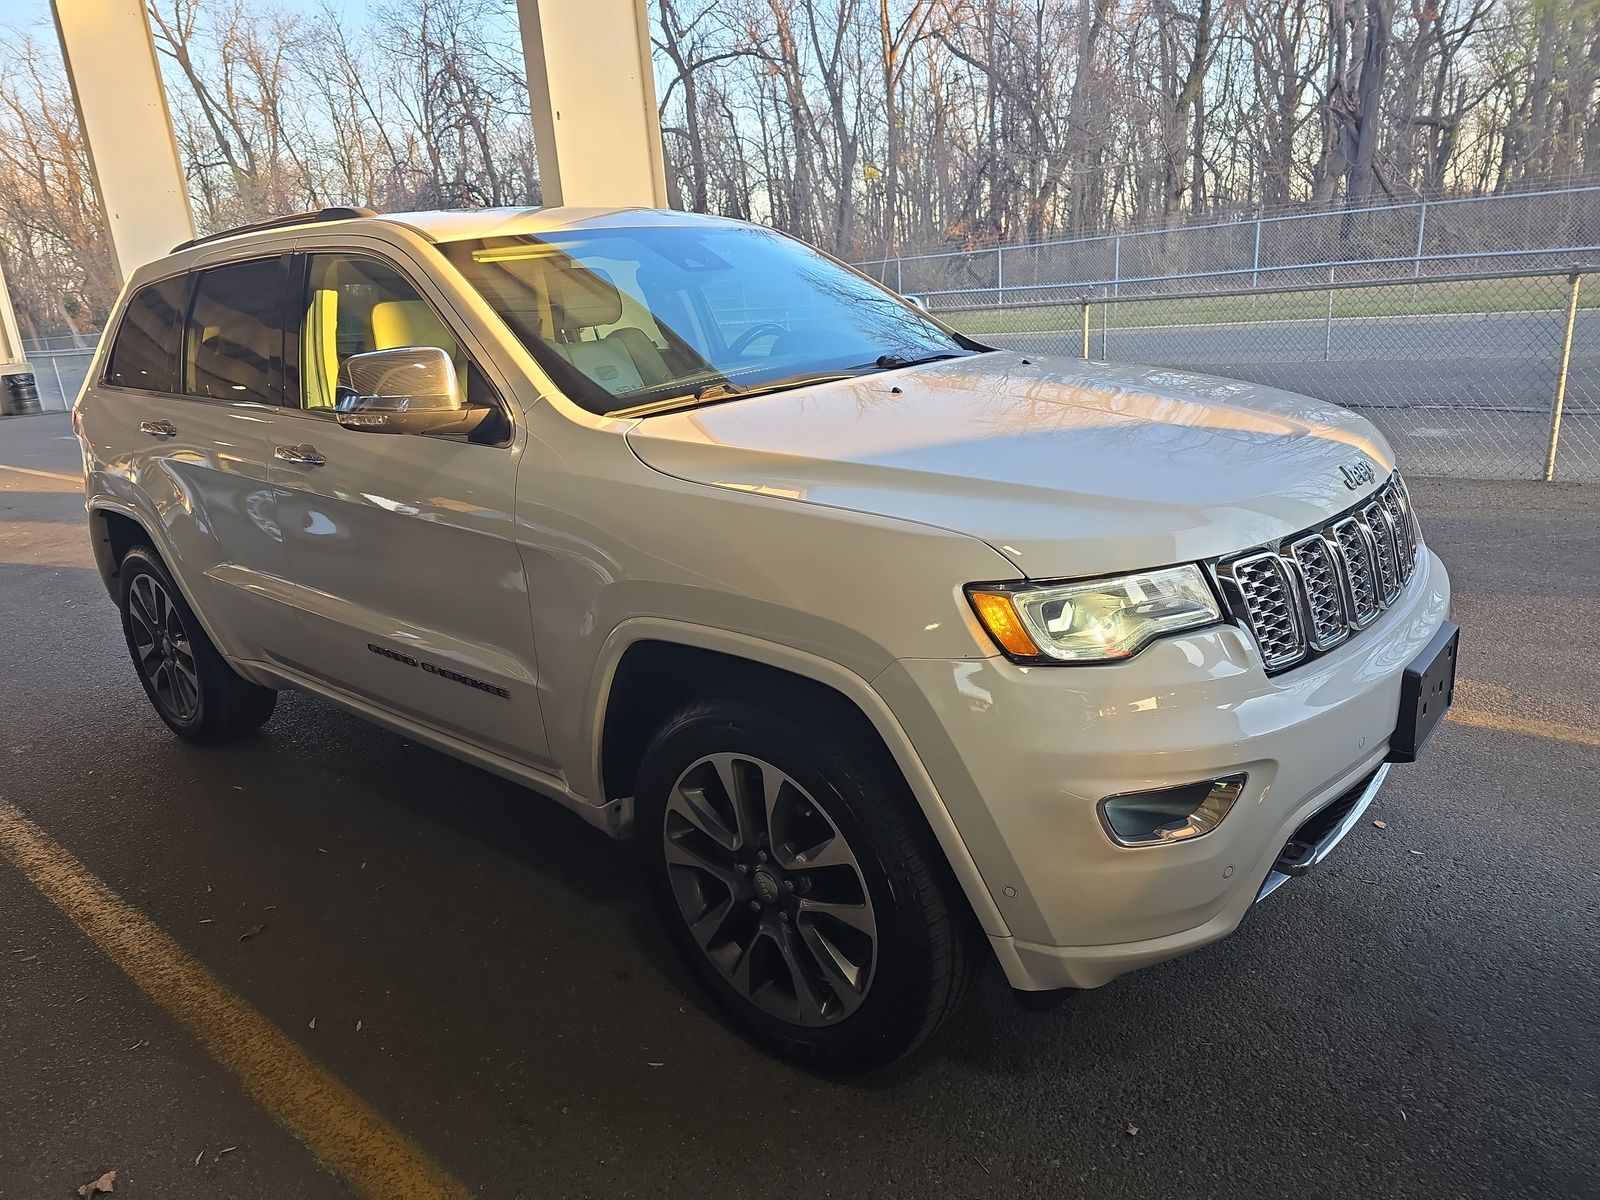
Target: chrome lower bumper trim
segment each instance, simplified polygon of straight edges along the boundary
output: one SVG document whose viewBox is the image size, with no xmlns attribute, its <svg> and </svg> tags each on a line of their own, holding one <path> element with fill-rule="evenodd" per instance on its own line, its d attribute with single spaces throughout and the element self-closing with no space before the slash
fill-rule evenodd
<svg viewBox="0 0 1600 1200">
<path fill-rule="evenodd" d="M 1258 903 L 1296 876 L 1303 874 L 1323 861 L 1355 826 L 1366 811 L 1386 780 L 1391 766 L 1385 762 L 1371 777 L 1354 804 L 1342 819 L 1319 839 L 1310 855 L 1299 861 L 1292 872 L 1274 868 L 1270 870 L 1256 897 Z"/>
</svg>

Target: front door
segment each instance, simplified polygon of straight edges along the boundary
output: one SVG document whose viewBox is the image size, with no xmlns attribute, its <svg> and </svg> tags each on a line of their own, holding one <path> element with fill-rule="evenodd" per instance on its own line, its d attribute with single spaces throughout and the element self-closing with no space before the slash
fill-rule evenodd
<svg viewBox="0 0 1600 1200">
<path fill-rule="evenodd" d="M 315 253 L 303 260 L 305 285 L 297 356 L 299 405 L 293 439 L 275 444 L 279 505 L 302 630 L 295 668 L 336 689 L 501 755 L 537 766 L 547 765 L 527 586 L 514 539 L 513 510 L 520 435 L 506 407 L 450 328 L 395 265 L 365 254 Z M 408 346 L 439 346 L 454 357 L 469 403 L 499 408 L 471 440 L 346 429 L 333 418 L 340 367 L 353 354 Z"/>
</svg>

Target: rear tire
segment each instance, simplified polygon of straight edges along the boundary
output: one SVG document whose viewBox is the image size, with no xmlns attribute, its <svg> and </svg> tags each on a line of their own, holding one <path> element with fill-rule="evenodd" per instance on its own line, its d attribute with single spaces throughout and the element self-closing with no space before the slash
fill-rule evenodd
<svg viewBox="0 0 1600 1200">
<path fill-rule="evenodd" d="M 221 746 L 250 735 L 272 715 L 277 692 L 242 679 L 217 651 L 160 558 L 148 546 L 131 546 L 121 561 L 119 597 L 124 635 L 139 678 L 157 714 L 177 736 L 196 745 Z"/>
<path fill-rule="evenodd" d="M 749 687 L 687 705 L 669 718 L 645 750 L 637 790 L 637 828 L 651 884 L 674 946 L 733 1022 L 752 1040 L 780 1056 L 820 1066 L 860 1069 L 886 1066 L 920 1046 L 957 1010 L 986 959 L 979 929 L 899 770 L 879 742 L 831 714 L 776 706 L 765 688 Z"/>
</svg>

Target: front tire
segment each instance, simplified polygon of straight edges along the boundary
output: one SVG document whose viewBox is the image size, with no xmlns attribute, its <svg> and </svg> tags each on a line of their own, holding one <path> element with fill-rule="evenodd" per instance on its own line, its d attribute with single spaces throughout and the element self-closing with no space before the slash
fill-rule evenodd
<svg viewBox="0 0 1600 1200">
<path fill-rule="evenodd" d="M 886 1065 L 908 1054 L 934 1033 L 962 1002 L 983 961 L 978 929 L 909 790 L 884 748 L 848 722 L 815 712 L 785 711 L 754 689 L 687 705 L 667 721 L 645 751 L 637 793 L 638 830 L 658 908 L 679 953 L 739 1029 L 773 1053 L 816 1065 L 860 1069 Z"/>
<path fill-rule="evenodd" d="M 248 736 L 269 718 L 275 706 L 276 691 L 253 684 L 239 676 L 215 648 L 159 557 L 147 546 L 133 546 L 121 560 L 119 597 L 125 638 L 140 681 L 158 715 L 178 737 L 197 745 L 220 746 Z"/>
</svg>

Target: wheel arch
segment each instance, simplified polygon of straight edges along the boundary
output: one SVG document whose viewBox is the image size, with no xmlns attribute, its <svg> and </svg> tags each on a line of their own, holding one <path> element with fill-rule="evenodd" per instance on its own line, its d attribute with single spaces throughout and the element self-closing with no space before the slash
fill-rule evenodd
<svg viewBox="0 0 1600 1200">
<path fill-rule="evenodd" d="M 92 549 L 102 582 L 113 599 L 117 599 L 121 562 L 128 549 L 135 545 L 146 545 L 167 563 L 168 559 L 143 518 L 119 506 L 99 501 L 90 507 L 88 514 Z"/>
<path fill-rule="evenodd" d="M 644 746 L 660 723 L 688 692 L 677 680 L 690 669 L 707 689 L 727 680 L 757 678 L 805 692 L 810 701 L 830 705 L 884 748 L 906 781 L 983 930 L 993 937 L 1010 937 L 1008 929 L 968 849 L 913 744 L 888 705 L 865 678 L 821 656 L 738 633 L 660 618 L 639 618 L 622 623 L 605 642 L 595 674 L 590 711 L 592 734 L 589 788 L 578 788 L 606 799 L 626 798 L 631 821 L 631 799 Z"/>
</svg>

